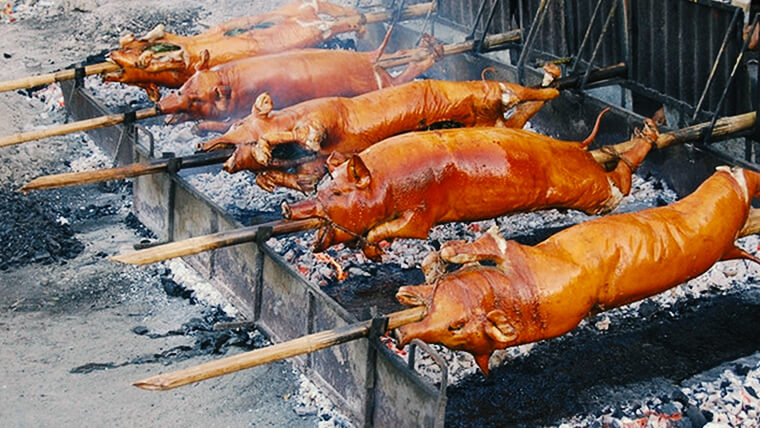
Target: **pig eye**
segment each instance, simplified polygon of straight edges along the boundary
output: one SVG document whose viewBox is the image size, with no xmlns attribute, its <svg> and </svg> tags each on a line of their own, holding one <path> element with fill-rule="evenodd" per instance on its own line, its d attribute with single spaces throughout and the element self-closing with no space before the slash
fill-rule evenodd
<svg viewBox="0 0 760 428">
<path fill-rule="evenodd" d="M 460 330 L 464 327 L 465 323 L 465 321 L 463 320 L 459 320 L 452 323 L 448 326 L 448 330 L 451 332 L 459 331 Z"/>
<path fill-rule="evenodd" d="M 332 195 L 335 196 L 341 196 L 343 192 L 335 190 L 337 191 L 333 191 Z"/>
</svg>

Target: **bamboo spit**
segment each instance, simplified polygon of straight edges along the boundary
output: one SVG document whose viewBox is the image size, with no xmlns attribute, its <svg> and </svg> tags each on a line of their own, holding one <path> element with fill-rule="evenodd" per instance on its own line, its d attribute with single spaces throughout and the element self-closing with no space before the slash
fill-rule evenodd
<svg viewBox="0 0 760 428">
<path fill-rule="evenodd" d="M 20 89 L 31 88 L 42 85 L 68 80 L 74 79 L 76 73 L 75 69 L 66 69 L 55 72 L 41 75 L 24 77 L 14 80 L 4 82 L 0 82 L 0 92 L 10 91 Z M 109 62 L 103 62 L 84 67 L 84 74 L 89 75 L 117 71 L 121 69 L 119 65 Z"/>
<path fill-rule="evenodd" d="M 136 382 L 133 385 L 146 390 L 167 390 L 188 384 L 216 377 L 260 365 L 323 349 L 368 336 L 373 320 L 367 320 L 325 331 L 312 334 L 264 348 L 209 362 L 189 368 L 155 376 Z M 388 321 L 387 329 L 391 330 L 403 325 L 419 321 L 426 315 L 427 311 L 424 306 L 417 306 L 387 315 Z"/>
<path fill-rule="evenodd" d="M 167 171 L 174 161 L 177 169 L 192 168 L 222 163 L 232 155 L 235 149 L 227 149 L 173 158 L 161 158 L 145 163 L 135 163 L 119 167 L 87 171 L 65 173 L 42 176 L 34 179 L 18 190 L 25 193 L 31 191 L 49 189 L 88 184 L 106 181 L 137 177 Z M 273 159 L 267 169 L 280 169 L 293 167 L 316 159 L 315 155 L 311 155 L 292 160 Z"/>
<path fill-rule="evenodd" d="M 90 130 L 102 127 L 117 125 L 125 121 L 125 114 L 113 114 L 60 125 L 56 125 L 45 129 L 15 134 L 0 138 L 0 147 L 13 145 L 44 138 L 76 132 Z M 426 48 L 415 48 L 407 51 L 407 55 L 385 55 L 380 58 L 377 63 L 381 67 L 388 68 L 405 64 L 415 60 L 424 58 L 428 54 Z M 488 36 L 485 43 L 492 47 L 498 46 L 519 39 L 520 30 L 515 30 L 506 33 Z M 469 51 L 474 47 L 474 41 L 460 43 L 443 46 L 445 56 Z M 136 116 L 137 120 L 156 116 L 162 114 L 154 107 L 137 111 Z"/>
<path fill-rule="evenodd" d="M 271 232 L 271 236 L 276 236 L 316 228 L 323 224 L 323 220 L 314 218 L 289 222 L 281 221 L 275 221 L 207 235 L 191 238 L 125 254 L 116 255 L 109 259 L 113 261 L 130 264 L 147 264 L 172 258 L 180 257 L 219 248 L 256 240 L 261 232 L 265 230 Z"/>
<path fill-rule="evenodd" d="M 4 137 L 0 137 L 0 147 L 4 147 L 40 139 L 82 131 L 90 130 L 103 127 L 116 125 L 122 123 L 126 120 L 127 113 L 122 114 L 112 114 L 50 127 L 43 129 L 14 134 Z M 152 107 L 139 110 L 135 112 L 135 119 L 138 120 L 157 116 L 159 113 L 156 107 Z"/>
<path fill-rule="evenodd" d="M 72 68 L 51 73 L 34 76 L 29 76 L 9 81 L 0 82 L 0 92 L 10 91 L 20 89 L 30 88 L 62 81 L 74 79 L 76 71 Z M 375 23 L 390 20 L 393 15 L 393 11 L 382 11 L 341 18 L 336 21 L 339 25 L 344 22 L 350 23 L 357 22 Z M 401 15 L 401 19 L 409 19 L 423 16 L 431 11 L 435 11 L 436 3 L 430 2 L 410 6 L 405 8 Z M 84 67 L 84 76 L 118 71 L 122 68 L 117 64 L 108 61 L 90 65 Z"/>
<path fill-rule="evenodd" d="M 231 242 L 226 235 L 218 234 L 212 234 L 188 239 L 112 257 L 111 260 L 130 264 L 145 264 L 154 263 L 172 258 L 196 254 L 208 250 L 250 241 L 256 239 L 255 232 L 246 232 L 246 230 L 256 226 L 238 229 L 235 241 Z M 704 123 L 662 134 L 661 133 L 656 143 L 659 149 L 672 145 L 684 143 L 701 139 L 702 133 L 709 124 Z M 712 136 L 719 137 L 746 130 L 754 126 L 755 112 L 724 118 L 717 121 Z M 590 152 L 598 163 L 603 164 L 617 160 L 615 156 L 597 149 Z M 620 154 L 632 146 L 631 140 L 610 146 Z M 297 230 L 304 230 L 309 227 L 305 227 Z"/>
</svg>

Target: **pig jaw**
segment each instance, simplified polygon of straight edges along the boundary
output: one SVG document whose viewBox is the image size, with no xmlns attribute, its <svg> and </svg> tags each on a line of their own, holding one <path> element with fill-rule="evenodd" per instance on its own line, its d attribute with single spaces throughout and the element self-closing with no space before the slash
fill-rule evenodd
<svg viewBox="0 0 760 428">
<path fill-rule="evenodd" d="M 172 114 L 182 112 L 188 110 L 187 100 L 180 95 L 176 92 L 172 92 L 166 96 L 158 102 L 157 106 L 159 110 L 162 114 Z"/>
</svg>

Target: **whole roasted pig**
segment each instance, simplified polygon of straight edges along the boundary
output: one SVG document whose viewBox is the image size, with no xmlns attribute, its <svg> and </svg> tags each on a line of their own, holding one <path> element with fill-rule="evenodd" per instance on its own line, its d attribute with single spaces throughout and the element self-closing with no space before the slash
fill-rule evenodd
<svg viewBox="0 0 760 428">
<path fill-rule="evenodd" d="M 398 237 L 424 239 L 434 224 L 455 221 L 470 221 L 487 219 L 513 212 L 562 207 L 575 209 L 590 213 L 602 213 L 613 209 L 630 190 L 632 172 L 644 158 L 658 137 L 655 125 L 649 120 L 644 132 L 635 136 L 633 148 L 621 155 L 621 161 L 612 172 L 605 171 L 586 149 L 598 128 L 599 120 L 594 131 L 584 142 L 565 142 L 525 130 L 504 128 L 467 128 L 402 134 L 376 144 L 332 170 L 331 179 L 322 183 L 314 197 L 283 207 L 284 218 L 294 220 L 317 217 L 325 219 L 326 223 L 318 232 L 314 251 L 321 251 L 334 244 L 345 242 L 360 243 L 368 257 L 379 258 L 380 252 L 376 244 L 383 240 Z"/>
<path fill-rule="evenodd" d="M 353 96 L 409 81 L 433 65 L 443 52 L 432 37 L 424 37 L 421 43 L 426 48 L 429 55 L 408 65 L 402 73 L 394 77 L 374 63 L 381 55 L 388 36 L 378 50 L 370 52 L 314 49 L 293 50 L 277 54 L 254 57 L 231 62 L 197 72 L 176 92 L 168 94 L 157 105 L 162 114 L 174 114 L 174 121 L 201 119 L 221 121 L 241 118 L 252 112 L 257 97 L 264 92 L 269 93 L 273 104 L 284 107 L 313 98 L 333 96 Z M 223 123 L 216 130 L 226 130 L 231 123 Z"/>
<path fill-rule="evenodd" d="M 256 171 L 268 165 L 272 146 L 285 143 L 295 143 L 320 155 L 313 169 L 316 174 L 299 173 L 261 172 L 257 178 L 259 185 L 270 191 L 278 184 L 307 192 L 313 191 L 315 183 L 326 173 L 325 160 L 333 151 L 345 156 L 357 153 L 386 138 L 403 132 L 420 130 L 438 122 L 453 122 L 460 126 L 495 126 L 521 128 L 543 106 L 543 102 L 558 97 L 559 91 L 550 88 L 534 89 L 504 82 L 490 81 L 453 82 L 436 80 L 422 80 L 375 91 L 352 98 L 331 97 L 311 100 L 277 111 L 271 111 L 272 101 L 268 94 L 262 94 L 256 102 L 255 112 L 236 124 L 230 131 L 201 145 L 202 150 L 214 150 L 236 145 L 236 151 L 223 167 L 230 173 L 242 170 Z"/>
<path fill-rule="evenodd" d="M 162 24 L 143 37 L 137 38 L 130 33 L 120 39 L 120 49 L 109 53 L 109 60 L 121 66 L 121 70 L 104 74 L 105 80 L 139 85 L 146 89 L 152 101 L 157 101 L 160 97 L 159 87 L 178 88 L 198 70 L 249 57 L 314 46 L 340 33 L 362 30 L 365 20 L 363 15 L 355 10 L 320 0 L 298 0 L 287 4 L 278 9 L 258 15 L 234 19 L 194 36 L 181 36 L 165 32 Z"/>
<path fill-rule="evenodd" d="M 534 247 L 504 240 L 495 228 L 470 244 L 461 241 L 444 244 L 438 253 L 431 254 L 422 264 L 430 283 L 423 285 L 401 287 L 396 296 L 401 303 L 412 306 L 425 305 L 429 313 L 422 321 L 399 328 L 396 333 L 402 346 L 415 338 L 471 353 L 484 373 L 488 374 L 488 360 L 494 350 L 555 337 L 570 331 L 585 317 L 659 293 L 699 275 L 720 260 L 739 259 L 760 260 L 736 247 L 734 242 L 747 219 L 752 198 L 760 195 L 760 174 L 736 168 L 721 167 L 692 194 L 670 205 L 634 213 L 607 216 L 574 226 L 558 233 Z M 442 262 L 467 264 L 451 274 L 442 274 Z M 483 266 L 478 261 L 493 261 L 497 266 Z"/>
</svg>

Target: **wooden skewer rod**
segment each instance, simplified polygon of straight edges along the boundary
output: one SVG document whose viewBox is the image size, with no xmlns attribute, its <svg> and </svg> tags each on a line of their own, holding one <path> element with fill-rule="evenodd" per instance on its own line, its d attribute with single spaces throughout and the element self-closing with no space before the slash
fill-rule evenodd
<svg viewBox="0 0 760 428">
<path fill-rule="evenodd" d="M 406 50 L 399 54 L 392 53 L 381 56 L 376 64 L 384 68 L 390 68 L 421 60 L 429 56 L 429 52 L 424 48 L 417 48 Z M 521 37 L 521 31 L 520 29 L 487 36 L 484 41 L 484 48 L 494 48 L 505 44 L 519 41 Z M 470 51 L 474 49 L 477 41 L 472 40 L 463 42 L 443 45 L 443 55 L 446 56 Z"/>
<path fill-rule="evenodd" d="M 309 353 L 367 336 L 371 328 L 372 320 L 368 320 L 329 330 L 312 334 L 278 344 L 209 362 L 185 369 L 155 376 L 136 382 L 133 385 L 146 390 L 167 390 L 192 383 L 303 354 Z M 419 321 L 426 315 L 427 311 L 424 306 L 418 306 L 393 313 L 388 315 L 388 331 L 403 325 Z"/>
<path fill-rule="evenodd" d="M 34 140 L 76 132 L 89 130 L 102 127 L 115 125 L 125 121 L 126 114 L 111 114 L 103 116 L 50 127 L 43 129 L 15 134 L 4 137 L 0 137 L 0 147 L 14 145 Z M 142 109 L 135 112 L 135 119 L 139 120 L 146 118 L 153 117 L 159 114 L 157 108 L 152 107 L 150 108 Z"/>
<path fill-rule="evenodd" d="M 714 139 L 730 135 L 751 129 L 755 125 L 756 112 L 750 112 L 739 115 L 721 118 L 716 123 L 711 136 Z M 701 140 L 703 132 L 709 127 L 709 122 L 704 122 L 696 125 L 665 133 L 660 134 L 656 142 L 657 148 L 660 149 L 673 145 Z M 603 164 L 617 160 L 612 154 L 606 153 L 599 150 L 595 150 L 590 152 L 598 163 Z M 634 146 L 631 140 L 610 146 L 621 154 Z"/>
<path fill-rule="evenodd" d="M 63 173 L 43 176 L 36 178 L 18 190 L 25 193 L 35 190 L 53 189 L 135 177 L 168 171 L 171 163 L 176 162 L 177 169 L 192 168 L 222 163 L 233 154 L 234 149 L 221 150 L 173 158 L 163 158 L 143 163 L 135 163 L 118 167 L 87 171 Z M 274 169 L 285 169 L 297 166 L 315 160 L 317 155 L 308 155 L 294 159 L 272 159 L 267 167 L 261 170 Z"/>
<path fill-rule="evenodd" d="M 56 72 L 33 76 L 29 76 L 9 81 L 0 82 L 0 92 L 3 92 L 34 87 L 62 81 L 74 79 L 76 71 L 73 69 L 64 69 Z M 381 12 L 375 12 L 342 18 L 338 21 L 351 21 L 371 23 L 381 22 L 391 19 L 393 14 L 390 10 Z M 435 11 L 435 3 L 431 2 L 409 6 L 405 8 L 401 16 L 402 19 L 408 19 L 422 16 L 428 13 L 431 9 Z M 90 65 L 84 67 L 84 73 L 86 76 L 121 70 L 120 65 L 110 62 L 103 62 Z"/>
<path fill-rule="evenodd" d="M 323 220 L 313 218 L 293 221 L 275 221 L 196 237 L 157 246 L 111 257 L 110 260 L 127 264 L 141 265 L 194 254 L 210 250 L 256 240 L 260 230 L 271 228 L 271 236 L 281 235 L 316 228 L 323 224 Z"/>
<path fill-rule="evenodd" d="M 189 168 L 210 165 L 224 162 L 233 153 L 234 149 L 228 149 L 174 158 L 162 158 L 146 163 L 135 163 L 119 167 L 77 172 L 72 172 L 42 176 L 34 179 L 18 190 L 25 193 L 34 190 L 49 189 L 88 184 L 97 182 L 129 178 L 166 171 L 172 162 L 177 162 L 177 168 Z"/>
<path fill-rule="evenodd" d="M 68 80 L 75 79 L 75 69 L 65 69 L 57 72 L 34 76 L 30 76 L 4 82 L 0 82 L 0 92 L 3 92 L 27 88 L 31 88 L 42 85 Z M 103 62 L 86 66 L 84 68 L 85 75 L 100 74 L 100 73 L 116 71 L 122 69 L 119 65 L 109 62 Z"/>
</svg>

